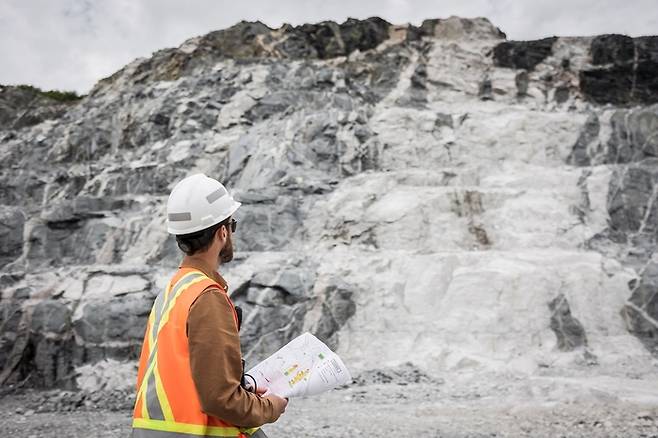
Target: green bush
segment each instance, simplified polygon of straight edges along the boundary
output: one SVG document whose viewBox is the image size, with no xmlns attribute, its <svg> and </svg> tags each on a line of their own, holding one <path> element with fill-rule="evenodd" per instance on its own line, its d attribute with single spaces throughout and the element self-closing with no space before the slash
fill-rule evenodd
<svg viewBox="0 0 658 438">
<path fill-rule="evenodd" d="M 48 91 L 41 90 L 40 88 L 29 85 L 18 85 L 18 88 L 35 93 L 47 98 L 60 102 L 72 102 L 77 101 L 83 98 L 85 96 L 78 95 L 76 92 L 72 91 L 48 90 Z"/>
</svg>

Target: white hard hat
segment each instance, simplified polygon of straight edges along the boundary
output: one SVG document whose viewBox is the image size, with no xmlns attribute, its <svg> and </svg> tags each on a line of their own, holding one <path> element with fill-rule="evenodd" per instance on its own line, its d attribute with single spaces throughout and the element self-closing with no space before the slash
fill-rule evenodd
<svg viewBox="0 0 658 438">
<path fill-rule="evenodd" d="M 168 232 L 175 235 L 181 235 L 188 234 L 203 230 L 219 223 L 231 216 L 238 209 L 241 204 L 233 199 L 224 186 L 218 181 L 203 174 L 195 174 L 184 179 L 175 186 L 168 199 L 167 208 L 167 222 Z"/>
</svg>

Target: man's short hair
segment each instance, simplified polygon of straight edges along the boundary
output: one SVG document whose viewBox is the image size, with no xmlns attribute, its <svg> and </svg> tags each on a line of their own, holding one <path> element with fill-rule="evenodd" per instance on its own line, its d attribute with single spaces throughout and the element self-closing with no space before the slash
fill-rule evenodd
<svg viewBox="0 0 658 438">
<path fill-rule="evenodd" d="M 216 231 L 223 226 L 228 228 L 231 218 L 231 216 L 223 221 L 203 230 L 188 234 L 182 235 L 176 235 L 176 241 L 178 246 L 186 255 L 190 256 L 208 249 L 212 243 Z"/>
</svg>

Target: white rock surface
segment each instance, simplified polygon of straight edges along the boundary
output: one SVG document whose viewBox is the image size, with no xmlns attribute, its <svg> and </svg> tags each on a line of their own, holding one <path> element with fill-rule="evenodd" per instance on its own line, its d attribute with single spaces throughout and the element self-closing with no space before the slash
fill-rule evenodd
<svg viewBox="0 0 658 438">
<path fill-rule="evenodd" d="M 235 301 L 245 308 L 244 352 L 248 361 L 258 360 L 308 328 L 334 346 L 354 373 L 411 363 L 430 376 L 464 376 L 485 382 L 496 377 L 545 381 L 611 382 L 643 400 L 656 392 L 623 383 L 631 375 L 646 383 L 658 375 L 652 333 L 658 333 L 653 297 L 658 284 L 651 257 L 658 228 L 658 173 L 655 168 L 658 111 L 650 95 L 642 98 L 597 88 L 588 75 L 618 71 L 596 63 L 591 49 L 603 38 L 559 38 L 552 42 L 505 43 L 503 35 L 487 21 L 452 18 L 415 27 L 393 27 L 375 20 L 359 24 L 370 37 L 353 39 L 349 26 L 341 28 L 341 43 L 310 43 L 297 27 L 272 31 L 259 24 L 243 23 L 222 33 L 213 33 L 132 63 L 95 87 L 91 94 L 61 118 L 18 131 L 0 131 L 3 188 L 0 203 L 16 235 L 0 235 L 10 249 L 2 250 L 3 342 L 0 352 L 6 367 L 16 367 L 23 352 L 13 339 L 31 339 L 49 360 L 31 365 L 49 386 L 78 368 L 78 385 L 90 387 L 130 373 L 130 364 L 111 376 L 115 362 L 136 359 L 150 303 L 177 266 L 180 254 L 164 228 L 165 201 L 173 185 L 186 175 L 202 171 L 223 181 L 244 204 L 237 214 L 236 261 L 224 268 Z M 30 324 L 27 308 L 45 302 Z M 499 51 L 507 44 L 527 44 L 526 50 Z M 253 33 L 262 37 L 244 41 L 231 32 Z M 638 51 L 654 43 L 631 39 Z M 40 332 L 20 331 L 34 323 Z M 369 47 L 348 46 L 370 40 Z M 627 78 L 610 77 L 616 86 Z"/>
</svg>

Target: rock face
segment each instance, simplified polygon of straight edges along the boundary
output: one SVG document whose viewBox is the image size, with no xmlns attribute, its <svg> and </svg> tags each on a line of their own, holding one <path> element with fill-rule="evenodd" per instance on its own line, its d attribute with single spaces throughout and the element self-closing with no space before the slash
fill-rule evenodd
<svg viewBox="0 0 658 438">
<path fill-rule="evenodd" d="M 0 130 L 15 130 L 38 124 L 46 120 L 55 119 L 60 117 L 72 106 L 76 104 L 76 99 L 63 100 L 54 98 L 36 88 L 24 86 L 4 86 L 0 85 Z M 55 93 L 61 95 L 66 93 Z"/>
<path fill-rule="evenodd" d="M 640 281 L 633 281 L 629 286 L 632 290 L 632 295 L 622 310 L 622 315 L 625 319 L 630 331 L 641 339 L 645 345 L 654 355 L 658 355 L 658 266 L 654 260 L 645 267 Z"/>
<path fill-rule="evenodd" d="M 549 309 L 552 311 L 550 328 L 554 331 L 558 341 L 558 348 L 563 351 L 571 351 L 579 347 L 587 345 L 586 335 L 582 324 L 572 316 L 569 305 L 564 295 L 560 294 L 553 300 L 549 304 Z"/>
<path fill-rule="evenodd" d="M 604 35 L 593 38 L 591 45 L 592 61 L 593 67 L 580 72 L 580 77 L 583 91 L 590 100 L 600 104 L 609 103 L 617 105 L 632 104 L 648 104 L 658 102 L 658 77 L 655 73 L 658 69 L 658 36 L 632 38 L 621 35 Z"/>
<path fill-rule="evenodd" d="M 224 182 L 244 205 L 237 213 L 236 260 L 223 268 L 234 301 L 244 308 L 243 352 L 250 365 L 307 329 L 332 345 L 355 371 L 400 367 L 408 362 L 428 375 L 477 370 L 525 375 L 647 373 L 652 367 L 658 333 L 653 250 L 658 230 L 656 154 L 658 147 L 658 110 L 653 71 L 655 39 L 610 36 L 513 42 L 485 19 L 426 20 L 420 27 L 392 25 L 378 18 L 270 29 L 261 23 L 242 23 L 135 61 L 97 85 L 88 96 L 59 117 L 22 129 L 5 125 L 0 134 L 0 328 L 0 382 L 28 381 L 40 386 L 85 386 L 130 379 L 103 376 L 119 362 L 122 376 L 134 369 L 151 303 L 175 270 L 181 256 L 165 229 L 165 203 L 172 186 L 186 175 L 201 171 Z"/>
<path fill-rule="evenodd" d="M 494 60 L 497 66 L 517 69 L 532 70 L 552 53 L 552 47 L 557 39 L 556 37 L 533 41 L 511 41 L 499 43 L 494 49 Z"/>
</svg>

